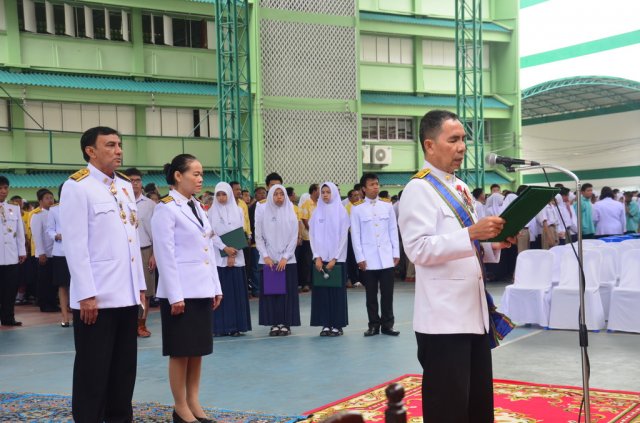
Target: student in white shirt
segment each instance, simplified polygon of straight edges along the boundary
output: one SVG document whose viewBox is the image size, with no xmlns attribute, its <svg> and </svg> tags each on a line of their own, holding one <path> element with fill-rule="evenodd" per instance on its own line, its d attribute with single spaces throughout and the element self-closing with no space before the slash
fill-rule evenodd
<svg viewBox="0 0 640 423">
<path fill-rule="evenodd" d="M 625 232 L 626 224 L 626 216 L 624 204 L 614 199 L 613 189 L 606 186 L 602 188 L 600 198 L 593 206 L 593 220 L 596 226 L 596 237 L 603 237 L 611 235 L 620 235 Z"/>
</svg>

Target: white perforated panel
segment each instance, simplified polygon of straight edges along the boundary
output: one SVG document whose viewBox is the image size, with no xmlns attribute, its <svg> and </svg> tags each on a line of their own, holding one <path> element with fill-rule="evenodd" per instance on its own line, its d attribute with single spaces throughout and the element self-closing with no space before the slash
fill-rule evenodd
<svg viewBox="0 0 640 423">
<path fill-rule="evenodd" d="M 260 0 L 260 7 L 303 12 L 321 14 L 347 16 L 355 16 L 356 10 L 356 5 L 354 0 Z"/>
<path fill-rule="evenodd" d="M 265 174 L 276 171 L 281 174 L 287 183 L 303 184 L 320 183 L 327 180 L 340 184 L 352 184 L 360 178 L 357 173 L 359 157 L 357 147 L 357 117 L 356 113 L 297 110 L 268 109 L 263 111 Z"/>
<path fill-rule="evenodd" d="M 260 34 L 261 46 L 260 50 L 263 91 L 264 96 L 346 99 L 352 100 L 357 98 L 356 30 L 352 27 L 344 27 L 296 22 L 290 22 L 262 19 L 260 25 Z"/>
</svg>

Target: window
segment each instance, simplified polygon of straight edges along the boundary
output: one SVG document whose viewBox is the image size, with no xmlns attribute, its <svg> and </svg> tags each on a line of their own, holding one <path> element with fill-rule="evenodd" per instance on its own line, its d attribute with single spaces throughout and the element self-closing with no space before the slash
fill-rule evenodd
<svg viewBox="0 0 640 423">
<path fill-rule="evenodd" d="M 199 19 L 161 15 L 154 15 L 150 13 L 143 13 L 142 17 L 143 29 L 143 42 L 147 44 L 166 45 L 170 45 L 179 47 L 200 48 L 207 48 L 214 49 L 216 44 L 215 31 L 215 26 L 213 22 L 203 19 Z"/>
<path fill-rule="evenodd" d="M 146 133 L 150 136 L 179 137 L 218 137 L 218 120 L 217 111 L 213 110 L 207 117 L 207 110 L 175 108 L 146 108 Z M 200 126 L 196 128 L 199 122 Z"/>
<path fill-rule="evenodd" d="M 53 33 L 56 35 L 65 35 L 66 27 L 65 10 L 65 6 L 61 4 L 55 4 L 51 7 L 53 7 L 53 23 L 54 29 Z"/>
<path fill-rule="evenodd" d="M 206 35 L 207 29 L 206 20 L 197 20 L 174 18 L 172 19 L 173 41 L 173 45 L 176 46 L 198 48 L 205 48 L 207 39 Z"/>
<path fill-rule="evenodd" d="M 409 117 L 363 117 L 362 122 L 362 139 L 369 140 L 386 140 L 413 141 L 413 118 Z"/>
<path fill-rule="evenodd" d="M 157 44 L 161 45 L 164 44 L 163 16 L 159 15 L 147 14 L 142 14 L 143 26 L 143 42 L 149 44 Z"/>
<path fill-rule="evenodd" d="M 5 30 L 6 28 L 5 11 L 4 4 L 4 0 L 0 0 L 0 30 Z"/>
<path fill-rule="evenodd" d="M 27 101 L 25 108 L 28 114 L 24 115 L 25 129 L 40 130 L 42 126 L 47 131 L 82 132 L 89 128 L 97 126 L 109 126 L 124 134 L 135 134 L 135 110 L 133 106 L 88 104 Z"/>
<path fill-rule="evenodd" d="M 5 131 L 10 129 L 11 127 L 10 123 L 9 104 L 6 100 L 0 100 L 0 131 Z M 3 0 L 0 0 L 0 4 L 1 2 Z"/>
<path fill-rule="evenodd" d="M 426 39 L 422 41 L 423 55 L 423 65 L 437 66 L 454 67 L 456 66 L 456 60 L 455 41 L 442 41 Z M 490 46 L 486 42 L 483 47 L 482 65 L 483 69 L 490 69 Z"/>
<path fill-rule="evenodd" d="M 379 36 L 363 35 L 361 38 L 361 61 L 366 62 L 388 63 L 399 64 L 413 64 L 413 40 L 408 38 L 387 37 Z"/>
</svg>

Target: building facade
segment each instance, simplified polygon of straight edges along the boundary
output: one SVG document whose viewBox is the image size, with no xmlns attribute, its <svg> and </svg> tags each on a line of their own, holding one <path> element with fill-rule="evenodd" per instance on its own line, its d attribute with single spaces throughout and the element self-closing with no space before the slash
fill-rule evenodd
<svg viewBox="0 0 640 423">
<path fill-rule="evenodd" d="M 204 185 L 212 187 L 218 179 L 221 153 L 219 134 L 215 6 L 213 0 L 134 0 L 128 1 L 0 0 L 0 168 L 16 188 L 55 187 L 84 162 L 79 148 L 79 133 L 94 125 L 115 127 L 123 135 L 124 167 L 136 166 L 148 172 L 144 181 L 166 185 L 158 171 L 175 155 L 186 151 L 199 157 L 208 173 Z M 408 0 L 337 0 L 329 2 L 254 0 L 249 10 L 252 108 L 252 156 L 254 167 L 249 178 L 259 185 L 267 172 L 280 171 L 288 184 L 301 186 L 332 179 L 348 189 L 364 170 L 380 173 L 382 183 L 396 190 L 421 166 L 422 152 L 418 142 L 419 118 L 432 108 L 455 110 L 456 78 L 454 1 Z M 495 0 L 483 0 L 483 55 L 485 151 L 518 154 L 520 133 L 520 97 L 518 73 L 518 6 Z M 489 171 L 485 182 L 511 182 L 510 175 Z"/>
</svg>

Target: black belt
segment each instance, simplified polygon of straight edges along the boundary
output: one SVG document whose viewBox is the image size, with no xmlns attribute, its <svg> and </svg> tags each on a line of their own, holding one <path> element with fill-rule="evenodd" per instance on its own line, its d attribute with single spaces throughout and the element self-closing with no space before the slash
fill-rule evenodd
<svg viewBox="0 0 640 423">
<path fill-rule="evenodd" d="M 145 250 L 153 247 L 151 246 L 153 245 L 148 245 L 150 246 L 142 247 L 141 246 L 141 250 Z"/>
</svg>

